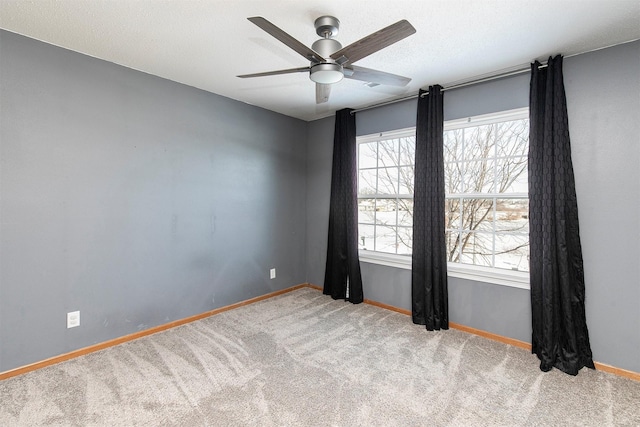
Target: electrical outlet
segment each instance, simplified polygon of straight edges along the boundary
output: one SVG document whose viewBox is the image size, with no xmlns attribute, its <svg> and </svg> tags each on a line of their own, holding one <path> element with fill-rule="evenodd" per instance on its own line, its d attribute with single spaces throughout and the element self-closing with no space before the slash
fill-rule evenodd
<svg viewBox="0 0 640 427">
<path fill-rule="evenodd" d="M 276 270 L 277 269 L 273 268 L 271 269 L 270 270 L 270 279 L 275 279 L 276 277 Z"/>
<path fill-rule="evenodd" d="M 80 312 L 78 311 L 73 311 L 75 312 L 71 312 L 67 313 L 67 328 L 71 328 L 76 327 L 80 325 Z"/>
</svg>

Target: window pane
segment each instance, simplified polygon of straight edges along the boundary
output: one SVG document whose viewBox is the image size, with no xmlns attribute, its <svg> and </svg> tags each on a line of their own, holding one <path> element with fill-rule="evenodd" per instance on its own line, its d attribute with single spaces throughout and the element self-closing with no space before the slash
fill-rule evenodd
<svg viewBox="0 0 640 427">
<path fill-rule="evenodd" d="M 377 142 L 372 142 L 370 143 L 360 143 L 358 146 L 359 149 L 358 166 L 360 169 L 369 168 L 373 168 L 377 167 L 377 153 L 376 149 L 377 145 Z"/>
<path fill-rule="evenodd" d="M 377 169 L 372 169 L 370 170 L 359 170 L 358 189 L 358 195 L 376 195 L 376 185 Z"/>
<path fill-rule="evenodd" d="M 454 162 L 450 163 L 444 163 L 445 177 L 445 194 L 458 194 L 462 193 L 462 162 Z"/>
<path fill-rule="evenodd" d="M 397 252 L 398 254 L 407 255 L 411 254 L 413 234 L 413 229 L 410 227 L 398 227 L 398 243 Z"/>
<path fill-rule="evenodd" d="M 491 158 L 495 158 L 495 125 L 484 125 L 465 129 L 464 152 L 464 159 L 468 160 L 472 159 Z"/>
<path fill-rule="evenodd" d="M 493 235 L 488 233 L 462 233 L 461 242 L 461 262 L 463 263 L 484 266 L 492 266 L 493 242 Z"/>
<path fill-rule="evenodd" d="M 398 225 L 411 227 L 413 224 L 413 208 L 414 204 L 412 199 L 398 199 Z"/>
<path fill-rule="evenodd" d="M 397 203 L 395 199 L 378 199 L 376 207 L 376 223 L 378 224 L 395 226 L 397 223 Z"/>
<path fill-rule="evenodd" d="M 485 160 L 465 162 L 463 166 L 464 170 L 463 174 L 464 178 L 463 188 L 462 191 L 466 193 L 480 193 L 493 192 L 495 176 L 495 160 Z"/>
<path fill-rule="evenodd" d="M 495 257 L 496 267 L 500 268 L 523 271 L 529 271 L 529 239 L 528 235 L 520 235 L 501 233 L 496 233 L 496 253 Z"/>
<path fill-rule="evenodd" d="M 496 124 L 497 140 L 497 156 L 501 157 L 526 156 L 528 152 L 528 140 L 529 134 L 528 119 L 522 119 L 520 120 L 510 121 Z"/>
<path fill-rule="evenodd" d="M 359 224 L 358 227 L 359 232 L 359 236 L 358 241 L 359 249 L 370 250 L 372 251 L 375 250 L 374 244 L 375 242 L 374 238 L 375 234 L 375 227 L 372 225 L 367 225 Z"/>
<path fill-rule="evenodd" d="M 398 194 L 403 195 L 408 195 L 413 196 L 414 188 L 414 167 L 399 167 L 399 187 Z"/>
<path fill-rule="evenodd" d="M 388 168 L 379 168 L 378 185 L 378 194 L 390 194 L 394 195 L 398 194 L 398 167 L 390 167 Z"/>
<path fill-rule="evenodd" d="M 358 223 L 364 223 L 375 224 L 375 199 L 358 199 Z"/>
<path fill-rule="evenodd" d="M 452 262 L 459 262 L 460 233 L 452 231 L 447 231 L 445 234 L 446 245 L 447 249 L 447 261 Z"/>
<path fill-rule="evenodd" d="M 415 137 L 405 137 L 400 139 L 400 161 L 399 166 L 411 166 L 412 170 L 415 162 Z"/>
<path fill-rule="evenodd" d="M 396 228 L 392 226 L 378 225 L 377 224 L 375 232 L 375 240 L 376 238 L 375 249 L 377 251 L 391 253 L 396 253 Z"/>
<path fill-rule="evenodd" d="M 445 229 L 458 229 L 461 227 L 460 218 L 460 207 L 461 199 L 457 198 L 451 199 L 445 199 Z"/>
<path fill-rule="evenodd" d="M 515 158 L 500 159 L 498 162 L 497 174 L 496 178 L 497 184 L 497 193 L 528 193 L 528 178 L 527 157 L 513 157 Z"/>
<path fill-rule="evenodd" d="M 492 199 L 483 199 L 482 201 L 478 201 L 478 206 L 480 206 L 486 214 L 484 217 L 478 217 L 480 218 L 477 223 L 474 230 L 486 232 L 493 233 L 495 229 L 495 213 Z"/>
<path fill-rule="evenodd" d="M 464 129 L 457 129 L 444 132 L 444 162 L 453 162 L 462 159 L 463 139 L 464 133 Z"/>
<path fill-rule="evenodd" d="M 378 166 L 383 167 L 399 166 L 399 139 L 394 139 L 392 140 L 387 140 L 379 141 L 378 148 L 378 157 L 379 161 Z"/>
<path fill-rule="evenodd" d="M 463 199 L 462 224 L 462 229 L 470 231 L 474 231 L 481 228 L 481 224 L 484 227 L 491 222 L 491 216 L 493 209 L 493 199 Z"/>
<path fill-rule="evenodd" d="M 529 233 L 528 211 L 529 207 L 528 199 L 497 199 L 496 202 L 496 222 L 495 220 L 496 231 L 501 231 Z"/>
</svg>

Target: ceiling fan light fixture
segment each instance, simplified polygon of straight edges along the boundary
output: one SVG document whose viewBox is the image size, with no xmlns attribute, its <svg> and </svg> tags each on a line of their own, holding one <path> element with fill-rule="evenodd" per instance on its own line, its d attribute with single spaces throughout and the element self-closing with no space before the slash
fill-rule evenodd
<svg viewBox="0 0 640 427">
<path fill-rule="evenodd" d="M 331 84 L 336 83 L 342 80 L 344 76 L 343 72 L 343 68 L 341 65 L 333 63 L 322 63 L 311 66 L 310 71 L 310 79 L 316 83 L 325 84 Z"/>
</svg>

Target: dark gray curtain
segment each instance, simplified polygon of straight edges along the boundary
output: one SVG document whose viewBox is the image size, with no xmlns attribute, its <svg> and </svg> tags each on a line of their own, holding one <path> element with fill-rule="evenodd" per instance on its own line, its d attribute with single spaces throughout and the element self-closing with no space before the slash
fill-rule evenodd
<svg viewBox="0 0 640 427">
<path fill-rule="evenodd" d="M 350 109 L 344 109 L 336 112 L 333 155 L 327 257 L 323 293 L 329 295 L 334 299 L 345 299 L 353 303 L 361 303 L 363 299 L 362 281 L 358 254 L 357 193 L 357 156 L 355 116 Z"/>
<path fill-rule="evenodd" d="M 549 59 L 547 68 L 542 68 L 537 61 L 531 66 L 530 107 L 529 190 L 530 206 L 530 271 L 532 314 L 532 351 L 541 360 L 540 369 L 547 372 L 554 367 L 575 376 L 582 367 L 594 368 L 585 315 L 585 289 L 582 254 L 579 233 L 577 204 L 571 154 L 566 101 L 564 88 L 561 55 Z"/>
<path fill-rule="evenodd" d="M 412 318 L 414 323 L 424 325 L 429 330 L 448 329 L 448 298 L 447 265 L 445 235 L 445 199 L 443 141 L 443 101 L 442 86 L 429 86 L 428 94 L 423 97 L 425 91 L 421 90 L 418 99 L 416 131 L 413 234 L 412 265 Z"/>
</svg>

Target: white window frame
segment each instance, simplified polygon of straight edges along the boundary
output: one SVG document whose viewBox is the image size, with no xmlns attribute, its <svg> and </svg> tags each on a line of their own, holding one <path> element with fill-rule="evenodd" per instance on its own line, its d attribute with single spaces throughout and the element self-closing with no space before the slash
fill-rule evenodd
<svg viewBox="0 0 640 427">
<path fill-rule="evenodd" d="M 505 269 L 448 262 L 447 266 L 448 276 L 458 278 L 524 289 L 530 289 L 530 276 L 528 272 L 520 271 L 513 271 Z M 529 117 L 529 109 L 525 107 L 507 111 L 487 114 L 448 121 L 444 122 L 444 131 L 466 127 L 472 127 L 502 121 L 516 120 Z M 411 270 L 411 256 L 393 254 L 360 249 L 358 254 L 361 262 L 388 266 L 396 268 Z M 357 144 L 371 142 L 380 140 L 397 138 L 409 135 L 415 135 L 415 127 L 361 136 L 357 137 Z"/>
</svg>

